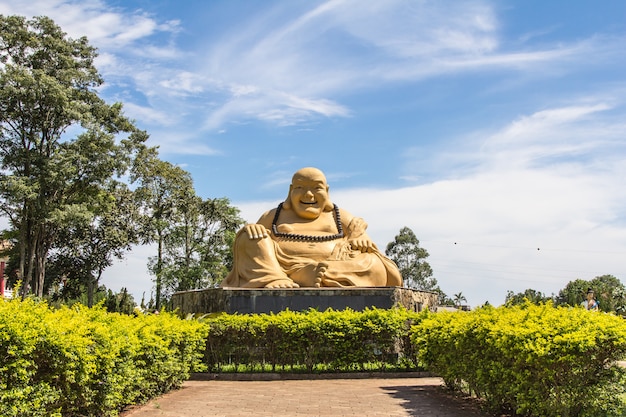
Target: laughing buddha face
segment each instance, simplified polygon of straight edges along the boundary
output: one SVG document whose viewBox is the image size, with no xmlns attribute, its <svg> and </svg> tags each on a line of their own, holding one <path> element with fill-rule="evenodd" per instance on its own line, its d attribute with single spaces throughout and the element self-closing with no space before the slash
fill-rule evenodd
<svg viewBox="0 0 626 417">
<path fill-rule="evenodd" d="M 288 200 L 290 208 L 301 218 L 311 220 L 317 219 L 323 212 L 332 210 L 333 206 L 330 200 L 328 192 L 329 188 L 324 175 L 321 171 L 315 168 L 303 168 L 294 174 L 290 188 Z"/>
</svg>

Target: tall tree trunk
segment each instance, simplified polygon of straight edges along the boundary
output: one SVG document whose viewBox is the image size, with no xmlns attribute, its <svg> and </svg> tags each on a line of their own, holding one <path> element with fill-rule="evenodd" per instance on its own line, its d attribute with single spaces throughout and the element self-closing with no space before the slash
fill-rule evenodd
<svg viewBox="0 0 626 417">
<path fill-rule="evenodd" d="M 25 279 L 26 257 L 27 249 L 26 251 L 27 241 L 26 223 L 25 216 L 22 216 L 19 235 L 19 262 L 18 279 L 22 281 L 20 292 L 21 290 L 22 299 L 26 297 L 28 291 L 27 287 L 28 287 L 27 282 Z"/>
<path fill-rule="evenodd" d="M 93 307 L 96 280 L 90 273 L 87 280 L 87 305 L 89 308 Z"/>
<path fill-rule="evenodd" d="M 37 297 L 43 297 L 44 292 L 45 276 L 45 272 L 46 262 L 48 250 L 47 245 L 43 242 L 41 240 L 37 246 L 36 257 L 35 271 L 34 276 L 35 285 L 34 292 Z"/>
<path fill-rule="evenodd" d="M 162 276 L 161 278 L 162 273 L 163 259 L 162 260 L 163 254 L 163 238 L 162 233 L 160 230 L 158 233 L 158 249 L 157 260 L 156 283 L 156 291 L 155 289 L 156 294 L 155 298 L 156 310 L 160 310 L 161 306 Z"/>
<path fill-rule="evenodd" d="M 31 233 L 29 238 L 27 238 L 27 263 L 24 278 L 25 285 L 28 284 L 27 292 L 32 293 L 35 287 L 34 275 L 35 255 L 35 246 L 34 241 L 36 240 L 34 235 Z"/>
</svg>

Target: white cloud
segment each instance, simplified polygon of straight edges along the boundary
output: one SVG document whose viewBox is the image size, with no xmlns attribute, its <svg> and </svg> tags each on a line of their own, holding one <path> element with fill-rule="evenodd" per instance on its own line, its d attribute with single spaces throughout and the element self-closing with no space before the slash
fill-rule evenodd
<svg viewBox="0 0 626 417">
<path fill-rule="evenodd" d="M 20 14 L 30 18 L 37 16 L 47 16 L 51 18 L 70 36 L 74 38 L 87 36 L 91 44 L 104 48 L 123 48 L 138 40 L 147 38 L 159 32 L 177 32 L 180 21 L 157 22 L 153 17 L 138 12 L 128 13 L 121 9 L 111 8 L 106 2 L 99 0 L 76 1 L 72 0 L 17 0 L 9 4 L 1 4 L 3 14 Z"/>
<path fill-rule="evenodd" d="M 166 112 L 175 107 L 184 113 L 199 112 L 184 101 L 189 94 L 206 103 L 204 121 L 196 124 L 198 129 L 221 130 L 231 122 L 242 123 L 258 120 L 281 126 L 310 123 L 320 118 L 348 117 L 354 112 L 339 100 L 352 92 L 380 87 L 389 82 L 413 82 L 446 74 L 482 70 L 532 70 L 534 74 L 542 74 L 542 67 L 573 65 L 594 65 L 593 55 L 605 62 L 619 52 L 623 40 L 596 37 L 569 44 L 544 45 L 541 49 L 512 50 L 500 38 L 498 16 L 493 5 L 485 1 L 459 2 L 410 2 L 399 0 L 365 3 L 354 0 L 330 1 L 311 5 L 307 3 L 288 6 L 280 3 L 256 15 L 246 15 L 219 39 L 211 38 L 200 56 L 187 53 L 176 46 L 174 37 L 181 29 L 181 21 L 163 21 L 140 10 L 132 11 L 111 7 L 102 1 L 35 0 L 18 2 L 15 6 L 3 4 L 8 12 L 49 15 L 72 36 L 86 35 L 102 54 L 99 63 L 106 79 L 127 83 L 142 97 L 161 97 L 148 103 L 158 112 Z M 133 101 L 133 97 L 125 97 L 125 102 Z"/>
<path fill-rule="evenodd" d="M 406 160 L 404 178 L 416 178 L 423 181 L 438 175 L 447 178 L 457 178 L 488 171 L 502 171 L 546 168 L 554 171 L 591 170 L 610 172 L 621 169 L 623 153 L 626 149 L 623 139 L 626 128 L 623 105 L 607 95 L 603 97 L 599 94 L 592 101 L 588 98 L 570 98 L 568 106 L 548 108 L 526 115 L 522 115 L 498 128 L 486 129 L 469 132 L 461 136 L 440 141 L 430 141 L 428 148 L 420 147 L 410 148 L 403 152 Z"/>
<path fill-rule="evenodd" d="M 493 10 L 486 2 L 423 2 L 419 3 L 400 1 L 372 2 L 365 4 L 359 1 L 347 1 L 342 3 L 342 7 L 336 9 L 335 15 L 331 17 L 343 28 L 353 36 L 379 48 L 387 54 L 403 58 L 429 56 L 452 53 L 471 54 L 493 51 L 498 45 L 497 30 L 497 21 Z"/>
<path fill-rule="evenodd" d="M 177 94 L 197 94 L 202 92 L 204 81 L 196 74 L 185 71 L 173 74 L 172 78 L 161 81 L 161 86 Z"/>
<path fill-rule="evenodd" d="M 348 109 L 330 100 L 305 98 L 275 91 L 262 91 L 249 87 L 246 94 L 234 96 L 228 102 L 218 105 L 216 109 L 209 112 L 204 126 L 208 129 L 215 130 L 227 123 L 237 120 L 251 120 L 255 119 L 272 123 L 281 126 L 289 126 L 314 120 L 320 116 L 330 117 L 335 116 L 346 116 L 350 113 Z"/>
<path fill-rule="evenodd" d="M 370 233 L 379 246 L 385 247 L 404 225 L 411 228 L 431 255 L 429 261 L 443 289 L 449 294 L 462 291 L 475 306 L 487 300 L 493 303 L 502 303 L 507 290 L 522 291 L 526 288 L 534 288 L 549 294 L 563 288 L 568 281 L 578 278 L 589 279 L 609 272 L 623 279 L 626 274 L 626 265 L 620 253 L 626 250 L 626 224 L 611 222 L 621 216 L 625 201 L 616 193 L 621 187 L 619 178 L 605 173 L 567 172 L 525 169 L 505 172 L 496 171 L 473 175 L 458 180 L 436 181 L 430 184 L 396 190 L 343 190 L 333 194 L 334 201 L 367 220 L 370 225 Z"/>
<path fill-rule="evenodd" d="M 220 150 L 212 147 L 206 143 L 196 141 L 193 137 L 191 137 L 185 132 L 181 132 L 177 129 L 169 130 L 162 130 L 152 133 L 150 139 L 150 146 L 158 146 L 160 155 L 161 154 L 194 155 L 213 156 L 221 154 Z"/>
<path fill-rule="evenodd" d="M 384 82 L 413 82 L 443 75 L 482 71 L 530 71 L 537 77 L 555 67 L 564 71 L 571 65 L 581 66 L 596 65 L 589 57 L 600 55 L 602 63 L 619 53 L 620 40 L 596 37 L 572 43 L 562 43 L 531 49 L 511 50 L 511 45 L 502 44 L 497 15 L 488 1 L 439 3 L 394 1 L 378 2 L 333 1 L 294 13 L 290 18 L 274 11 L 249 17 L 222 38 L 206 47 L 206 60 L 198 71 L 229 85 L 245 85 L 246 100 L 240 100 L 241 92 L 236 90 L 208 113 L 206 126 L 214 130 L 233 119 L 246 120 L 260 119 L 280 125 L 291 125 L 320 117 L 345 117 L 353 112 L 335 98 L 352 92 L 381 87 Z M 306 112 L 297 111 L 290 101 L 280 100 L 279 96 L 292 97 L 300 102 L 332 103 L 334 108 L 308 106 Z"/>
<path fill-rule="evenodd" d="M 574 157 L 587 158 L 589 165 L 599 158 L 604 158 L 618 147 L 624 148 L 621 137 L 626 124 L 620 121 L 604 120 L 599 122 L 592 118 L 595 114 L 612 109 L 606 102 L 582 106 L 578 105 L 544 110 L 517 119 L 500 131 L 488 136 L 482 147 L 482 152 L 494 163 L 509 167 L 521 165 L 538 164 L 547 161 L 552 164 L 559 160 L 567 164 Z M 611 126 L 616 127 L 611 134 Z"/>
<path fill-rule="evenodd" d="M 137 120 L 141 120 L 142 123 L 147 123 L 164 126 L 173 126 L 177 120 L 177 117 L 162 110 L 158 110 L 151 107 L 138 105 L 131 103 L 124 103 L 124 110 L 126 115 L 132 119 Z"/>
</svg>

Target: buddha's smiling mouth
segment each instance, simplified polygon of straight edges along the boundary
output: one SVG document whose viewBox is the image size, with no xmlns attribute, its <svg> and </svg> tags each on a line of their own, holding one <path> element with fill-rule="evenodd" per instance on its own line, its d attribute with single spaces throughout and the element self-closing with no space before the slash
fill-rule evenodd
<svg viewBox="0 0 626 417">
<path fill-rule="evenodd" d="M 308 205 L 315 205 L 318 203 L 314 201 L 312 202 L 306 202 L 300 201 L 301 204 Z"/>
</svg>

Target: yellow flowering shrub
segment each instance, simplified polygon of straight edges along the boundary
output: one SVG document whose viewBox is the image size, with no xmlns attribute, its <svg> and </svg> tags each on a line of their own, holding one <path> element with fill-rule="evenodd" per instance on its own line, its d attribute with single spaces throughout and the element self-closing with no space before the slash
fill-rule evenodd
<svg viewBox="0 0 626 417">
<path fill-rule="evenodd" d="M 487 307 L 468 312 L 444 313 L 431 314 L 413 327 L 412 340 L 418 352 L 418 356 L 430 370 L 441 376 L 449 387 L 470 392 L 485 400 L 487 406 L 493 411 L 513 411 L 521 415 L 536 416 L 598 416 L 619 415 L 624 387 L 624 370 L 616 364 L 618 360 L 626 358 L 626 320 L 611 314 L 589 312 L 581 308 L 555 307 L 549 304 L 539 306 L 528 303 L 520 306 L 495 308 Z"/>
<path fill-rule="evenodd" d="M 312 310 L 304 312 L 283 311 L 277 314 L 233 315 L 224 314 L 206 319 L 210 329 L 207 345 L 207 362 L 211 370 L 221 371 L 226 364 L 232 364 L 245 371 L 260 365 L 270 365 L 272 370 L 303 367 L 309 372 L 317 370 L 363 370 L 367 364 L 383 369 L 387 366 L 398 367 L 398 355 L 404 358 L 403 366 L 410 369 L 418 367 L 411 349 L 409 355 L 403 355 L 403 346 L 410 346 L 410 326 L 423 315 L 402 309 L 368 309 L 359 313 L 350 309 L 339 311 L 330 309 L 323 312 Z"/>
<path fill-rule="evenodd" d="M 205 349 L 207 326 L 196 321 L 182 320 L 172 314 L 130 316 L 107 312 L 101 308 L 88 308 L 78 305 L 68 308 L 52 309 L 46 303 L 15 299 L 8 301 L 0 301 L 0 357 L 4 359 L 0 365 L 0 414 L 4 417 L 81 415 L 86 416 L 115 416 L 124 406 L 144 401 L 179 385 L 195 370 L 202 370 L 201 360 Z"/>
</svg>

